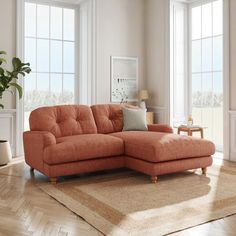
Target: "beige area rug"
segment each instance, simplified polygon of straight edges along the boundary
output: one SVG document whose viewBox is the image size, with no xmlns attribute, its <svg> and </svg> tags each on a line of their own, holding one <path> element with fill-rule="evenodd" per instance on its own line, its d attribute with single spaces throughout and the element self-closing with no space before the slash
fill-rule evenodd
<svg viewBox="0 0 236 236">
<path fill-rule="evenodd" d="M 213 166 L 209 168 L 207 176 L 202 176 L 197 173 L 189 172 L 160 176 L 157 184 L 150 183 L 148 177 L 137 172 L 123 171 L 114 173 L 98 174 L 94 176 L 90 176 L 67 180 L 55 185 L 49 183 L 39 184 L 40 188 L 75 213 L 82 217 L 90 224 L 106 235 L 119 236 L 134 235 L 136 236 L 163 235 L 227 216 L 236 213 L 236 169 L 228 167 Z"/>
</svg>

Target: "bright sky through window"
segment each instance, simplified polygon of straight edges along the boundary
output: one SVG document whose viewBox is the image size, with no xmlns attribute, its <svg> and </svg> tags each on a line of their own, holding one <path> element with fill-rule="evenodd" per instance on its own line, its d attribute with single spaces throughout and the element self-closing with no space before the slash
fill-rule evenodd
<svg viewBox="0 0 236 236">
<path fill-rule="evenodd" d="M 193 117 L 195 117 L 195 122 L 207 128 L 205 132 L 207 138 L 214 141 L 219 151 L 222 150 L 223 144 L 223 0 L 217 0 L 215 1 L 211 1 L 207 3 L 202 3 L 202 5 L 193 6 L 191 9 L 191 20 L 192 24 L 191 28 L 192 32 L 191 38 L 192 50 L 192 108 Z"/>
<path fill-rule="evenodd" d="M 32 70 L 32 73 L 25 80 L 25 98 L 24 102 L 25 110 L 25 124 L 27 124 L 27 118 L 30 111 L 35 108 L 40 106 L 47 105 L 67 104 L 74 103 L 75 58 L 75 10 L 73 9 L 52 6 L 27 2 L 25 4 L 25 61 L 30 62 Z"/>
</svg>

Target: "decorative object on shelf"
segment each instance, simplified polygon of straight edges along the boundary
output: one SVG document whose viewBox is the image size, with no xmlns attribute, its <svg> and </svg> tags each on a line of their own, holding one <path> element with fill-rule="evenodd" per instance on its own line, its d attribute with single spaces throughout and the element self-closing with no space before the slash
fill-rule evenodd
<svg viewBox="0 0 236 236">
<path fill-rule="evenodd" d="M 139 93 L 139 97 L 138 95 L 139 99 L 139 107 L 143 109 L 146 109 L 146 105 L 145 100 L 147 100 L 149 97 L 148 91 L 146 90 L 140 90 Z"/>
<path fill-rule="evenodd" d="M 147 124 L 151 125 L 149 124 L 154 124 L 154 112 L 146 112 L 146 113 Z"/>
<path fill-rule="evenodd" d="M 13 93 L 13 91 L 9 89 L 12 87 L 15 87 L 19 94 L 19 98 L 21 99 L 23 94 L 22 88 L 15 80 L 19 79 L 19 76 L 23 76 L 24 77 L 31 72 L 30 65 L 29 63 L 22 63 L 20 59 L 15 57 L 12 60 L 12 64 L 13 70 L 11 71 L 9 71 L 3 68 L 2 65 L 2 64 L 7 62 L 3 55 L 7 55 L 5 51 L 0 51 L 0 100 L 2 99 L 3 93 L 7 91 Z M 0 103 L 0 108 L 4 109 L 4 105 Z"/>
<path fill-rule="evenodd" d="M 189 115 L 188 118 L 188 126 L 192 126 L 193 124 L 193 120 L 192 115 Z"/>
<path fill-rule="evenodd" d="M 8 164 L 11 160 L 12 158 L 12 154 L 10 145 L 8 141 L 6 140 L 0 140 L 0 166 L 3 165 L 4 165 Z"/>
<path fill-rule="evenodd" d="M 127 103 L 128 102 L 137 102 L 138 80 L 138 58 L 136 57 L 118 57 L 112 56 L 111 59 L 111 102 Z"/>
</svg>

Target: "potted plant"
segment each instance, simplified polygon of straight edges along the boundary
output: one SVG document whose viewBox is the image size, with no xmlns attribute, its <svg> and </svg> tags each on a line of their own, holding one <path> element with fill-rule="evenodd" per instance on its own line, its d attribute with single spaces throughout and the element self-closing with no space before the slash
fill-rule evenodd
<svg viewBox="0 0 236 236">
<path fill-rule="evenodd" d="M 2 51 L 0 51 L 0 109 L 4 109 L 4 106 L 1 102 L 4 93 L 8 91 L 9 92 L 13 93 L 14 92 L 10 89 L 15 87 L 19 94 L 19 98 L 21 99 L 23 94 L 22 88 L 17 82 L 20 76 L 24 77 L 31 72 L 30 65 L 29 63 L 22 63 L 20 59 L 16 57 L 15 56 L 12 60 L 12 71 L 7 70 L 3 67 L 4 63 L 8 63 L 4 57 L 5 54 L 6 56 L 6 52 Z M 11 152 L 10 145 L 8 141 L 6 140 L 0 140 L 0 165 L 8 163 L 12 157 Z"/>
<path fill-rule="evenodd" d="M 0 140 L 0 166 L 3 165 L 5 165 L 11 161 L 12 157 L 11 148 L 9 142 L 6 140 Z"/>
<path fill-rule="evenodd" d="M 22 63 L 20 59 L 16 57 L 15 56 L 12 60 L 12 67 L 13 67 L 12 71 L 9 71 L 3 68 L 2 64 L 6 63 L 6 59 L 3 57 L 1 56 L 6 55 L 6 52 L 2 51 L 0 51 L 0 99 L 1 101 L 4 92 L 8 91 L 13 93 L 12 90 L 10 90 L 11 87 L 15 87 L 19 94 L 19 97 L 21 100 L 22 96 L 22 88 L 17 82 L 17 78 L 18 80 L 19 76 L 23 76 L 24 77 L 31 72 L 30 65 L 29 63 Z M 4 109 L 4 105 L 0 103 L 0 108 Z"/>
</svg>

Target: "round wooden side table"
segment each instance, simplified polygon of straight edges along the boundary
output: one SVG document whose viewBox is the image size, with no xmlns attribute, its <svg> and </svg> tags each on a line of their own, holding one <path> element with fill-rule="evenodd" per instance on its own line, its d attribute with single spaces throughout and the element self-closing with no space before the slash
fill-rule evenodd
<svg viewBox="0 0 236 236">
<path fill-rule="evenodd" d="M 201 137 L 203 140 L 204 136 L 204 128 L 207 128 L 205 127 L 196 127 L 192 126 L 194 127 L 188 126 L 190 127 L 186 126 L 179 126 L 178 129 L 178 134 L 182 133 L 180 132 L 185 132 L 189 135 L 187 136 L 192 136 L 193 132 L 200 132 Z"/>
</svg>

